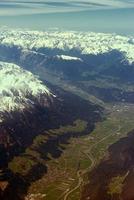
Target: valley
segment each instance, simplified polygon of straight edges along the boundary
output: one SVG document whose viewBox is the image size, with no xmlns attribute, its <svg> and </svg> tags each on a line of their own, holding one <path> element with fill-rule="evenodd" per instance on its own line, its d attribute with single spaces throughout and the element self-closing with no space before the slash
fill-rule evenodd
<svg viewBox="0 0 134 200">
<path fill-rule="evenodd" d="M 71 143 L 67 147 L 60 159 L 57 159 L 52 162 L 48 162 L 48 166 L 50 166 L 50 171 L 48 171 L 48 175 L 45 176 L 40 180 L 31 185 L 29 192 L 33 194 L 34 193 L 36 194 L 38 190 L 47 196 L 43 199 L 63 199 L 76 200 L 81 198 L 81 193 L 84 185 L 86 185 L 90 179 L 88 181 L 87 175 L 100 161 L 103 157 L 103 156 L 107 154 L 107 150 L 109 146 L 117 141 L 121 138 L 126 136 L 128 132 L 134 128 L 134 119 L 133 115 L 134 111 L 133 106 L 128 106 L 126 110 L 123 109 L 124 105 L 115 107 L 117 110 L 113 109 L 112 113 L 109 117 L 109 119 L 103 122 L 98 124 L 93 132 L 89 136 L 85 136 L 75 139 L 71 139 L 69 143 Z M 48 184 L 49 181 L 49 185 L 44 191 L 44 187 L 40 190 L 41 185 Z M 120 113 L 117 111 L 120 107 Z M 128 124 L 128 120 L 130 120 Z M 56 175 L 56 180 L 55 178 Z"/>
</svg>

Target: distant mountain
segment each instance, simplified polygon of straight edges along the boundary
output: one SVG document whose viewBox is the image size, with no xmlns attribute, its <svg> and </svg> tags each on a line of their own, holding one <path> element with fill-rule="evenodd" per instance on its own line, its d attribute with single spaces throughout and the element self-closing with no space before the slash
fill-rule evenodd
<svg viewBox="0 0 134 200">
<path fill-rule="evenodd" d="M 51 55 L 56 53 L 58 54 L 62 52 L 65 52 L 69 54 L 86 55 L 94 55 L 103 54 L 113 51 L 111 50 L 116 50 L 120 52 L 124 55 L 124 59 L 125 59 L 130 63 L 134 62 L 134 52 L 133 54 L 134 49 L 133 38 L 131 37 L 122 36 L 114 34 L 95 33 L 91 32 L 83 32 L 65 31 L 45 32 L 21 30 L 2 30 L 1 28 L 0 33 L 0 43 L 7 46 L 11 47 L 12 46 L 16 46 L 23 49 L 33 50 L 47 54 L 49 54 L 49 50 Z"/>
<path fill-rule="evenodd" d="M 38 74 L 40 68 L 43 68 L 51 73 L 55 74 L 60 78 L 65 78 L 71 80 L 85 80 L 94 79 L 98 77 L 113 77 L 122 81 L 129 81 L 133 82 L 134 70 L 134 47 L 133 38 L 114 34 L 95 33 L 85 32 L 64 32 L 60 31 L 52 32 L 27 31 L 17 30 L 4 30 L 0 29 L 0 60 L 11 62 L 20 65 L 26 69 Z"/>
</svg>

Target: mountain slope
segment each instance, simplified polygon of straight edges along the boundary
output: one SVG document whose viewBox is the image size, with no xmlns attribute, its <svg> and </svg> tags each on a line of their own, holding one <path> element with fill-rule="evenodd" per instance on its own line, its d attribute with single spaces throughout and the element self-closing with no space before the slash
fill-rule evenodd
<svg viewBox="0 0 134 200">
<path fill-rule="evenodd" d="M 7 159 L 10 159 L 14 154 L 19 153 L 21 149 L 25 148 L 26 145 L 30 143 L 35 134 L 44 126 L 47 128 L 49 123 L 49 116 L 48 111 L 52 104 L 54 96 L 44 84 L 36 77 L 32 73 L 27 71 L 12 63 L 8 63 L 0 62 L 0 152 L 5 155 L 5 159 L 1 159 L 0 163 L 0 167 L 7 165 Z M 41 124 L 41 120 L 43 120 L 43 125 Z"/>
</svg>

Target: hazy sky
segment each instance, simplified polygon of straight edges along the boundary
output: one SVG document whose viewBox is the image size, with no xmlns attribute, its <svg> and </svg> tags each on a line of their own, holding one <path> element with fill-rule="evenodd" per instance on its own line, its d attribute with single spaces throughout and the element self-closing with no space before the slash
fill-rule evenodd
<svg viewBox="0 0 134 200">
<path fill-rule="evenodd" d="M 134 34 L 134 0 L 4 0 L 0 0 L 0 26 L 5 26 L 22 28 L 39 29 L 43 30 L 50 28 L 57 28 L 69 30 L 83 30 L 106 32 L 113 32 L 129 34 Z"/>
</svg>

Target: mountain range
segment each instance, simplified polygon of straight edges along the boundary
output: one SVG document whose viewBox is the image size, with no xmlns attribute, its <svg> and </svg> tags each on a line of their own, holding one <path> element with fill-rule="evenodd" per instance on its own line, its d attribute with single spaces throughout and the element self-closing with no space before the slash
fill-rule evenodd
<svg viewBox="0 0 134 200">
<path fill-rule="evenodd" d="M 86 32 L 64 31 L 48 31 L 44 32 L 38 31 L 19 30 L 6 29 L 4 28 L 0 30 L 0 152 L 1 156 L 0 165 L 0 180 L 5 180 L 9 182 L 9 187 L 2 194 L 0 189 L 0 198 L 6 199 L 10 197 L 14 200 L 14 198 L 20 199 L 27 191 L 28 186 L 34 181 L 38 180 L 41 175 L 47 171 L 46 161 L 51 160 L 50 156 L 55 159 L 59 158 L 64 149 L 61 144 L 68 144 L 69 139 L 90 134 L 94 129 L 97 122 L 102 122 L 107 116 L 108 112 L 111 112 L 111 105 L 120 103 L 121 105 L 126 103 L 126 108 L 129 103 L 134 104 L 134 94 L 133 90 L 134 76 L 134 38 L 131 36 L 124 36 L 113 34 Z M 20 166 L 15 168 L 10 167 L 10 163 L 14 163 L 14 158 L 20 161 Z M 20 191 L 16 183 L 21 180 L 24 184 Z M 18 197 L 15 197 L 11 190 L 17 187 L 17 193 Z M 37 177 L 33 178 L 33 170 L 37 171 Z M 23 163 L 24 156 L 27 162 Z M 22 166 L 28 163 L 28 167 Z M 90 195 L 88 189 L 86 195 Z M 31 148 L 29 154 L 26 152 Z M 22 171 L 26 171 L 24 176 Z M 31 154 L 34 150 L 35 155 Z M 18 161 L 15 161 L 15 167 Z M 33 140 L 37 140 L 35 144 Z M 42 141 L 39 140 L 43 137 Z"/>
</svg>

